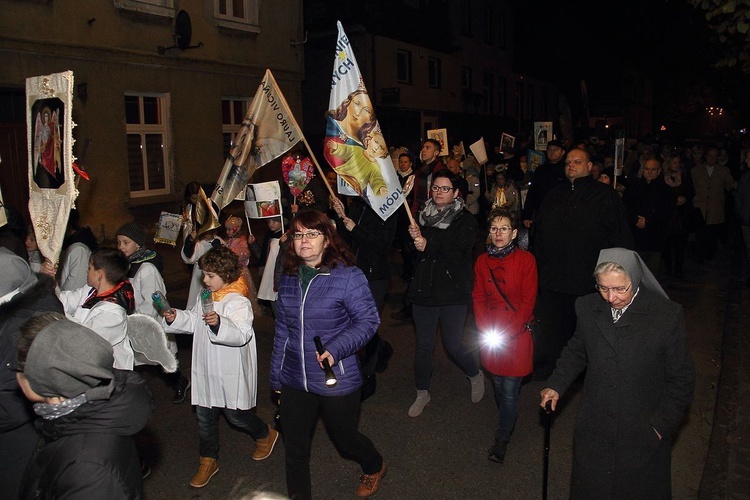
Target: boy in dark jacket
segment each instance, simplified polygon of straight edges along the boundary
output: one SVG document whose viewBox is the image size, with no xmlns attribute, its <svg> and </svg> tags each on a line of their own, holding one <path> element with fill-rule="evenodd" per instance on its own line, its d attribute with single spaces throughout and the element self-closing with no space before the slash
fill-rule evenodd
<svg viewBox="0 0 750 500">
<path fill-rule="evenodd" d="M 43 437 L 43 445 L 38 448 L 25 473 L 20 498 L 88 498 L 133 499 L 143 497 L 140 462 L 131 436 L 144 427 L 153 410 L 152 396 L 144 380 L 137 373 L 113 370 L 113 349 L 109 343 L 90 329 L 66 319 L 59 313 L 45 313 L 34 317 L 24 323 L 18 343 L 17 378 L 24 395 L 34 403 L 34 412 L 40 417 L 39 424 Z"/>
</svg>

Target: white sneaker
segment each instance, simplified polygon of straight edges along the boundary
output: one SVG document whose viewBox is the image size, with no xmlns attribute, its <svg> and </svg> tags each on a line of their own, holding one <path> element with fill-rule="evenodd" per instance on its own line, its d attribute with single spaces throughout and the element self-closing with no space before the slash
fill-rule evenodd
<svg viewBox="0 0 750 500">
<path fill-rule="evenodd" d="M 426 390 L 417 390 L 417 396 L 414 402 L 411 406 L 408 412 L 409 417 L 417 417 L 421 415 L 424 409 L 431 399 L 429 392 Z"/>
<path fill-rule="evenodd" d="M 471 399 L 473 403 L 478 403 L 484 398 L 485 390 L 484 377 L 482 372 L 480 371 L 476 376 L 472 377 L 468 377 L 471 383 Z"/>
</svg>

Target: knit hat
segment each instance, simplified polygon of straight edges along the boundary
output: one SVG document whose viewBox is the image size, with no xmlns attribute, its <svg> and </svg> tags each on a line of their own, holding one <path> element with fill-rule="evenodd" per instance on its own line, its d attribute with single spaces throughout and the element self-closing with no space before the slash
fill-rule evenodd
<svg viewBox="0 0 750 500">
<path fill-rule="evenodd" d="M 145 246 L 146 236 L 144 228 L 134 222 L 128 222 L 121 226 L 116 232 L 116 236 L 122 235 L 130 239 L 143 248 Z"/>
<path fill-rule="evenodd" d="M 30 346 L 25 363 L 24 374 L 34 392 L 45 397 L 62 396 L 70 399 L 85 393 L 88 400 L 108 399 L 114 389 L 114 375 L 112 371 L 114 359 L 112 346 L 102 337 L 90 329 L 67 319 L 61 318 L 43 327 L 37 334 Z"/>
<path fill-rule="evenodd" d="M 0 277 L 0 304 L 8 303 L 15 295 L 21 294 L 31 289 L 37 282 L 37 278 L 34 272 L 32 272 L 27 262 L 23 259 L 5 247 L 0 247 L 0 267 L 3 271 Z"/>
</svg>

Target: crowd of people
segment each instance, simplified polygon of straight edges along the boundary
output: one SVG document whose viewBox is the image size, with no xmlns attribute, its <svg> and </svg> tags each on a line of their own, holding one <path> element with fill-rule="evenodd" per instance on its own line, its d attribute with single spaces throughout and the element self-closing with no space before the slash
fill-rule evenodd
<svg viewBox="0 0 750 500">
<path fill-rule="evenodd" d="M 692 397 L 695 376 L 680 306 L 669 300 L 659 281 L 685 278 L 686 257 L 702 263 L 714 259 L 720 244 L 735 243 L 747 271 L 750 238 L 750 150 L 734 164 L 722 145 L 635 143 L 620 167 L 603 143 L 548 141 L 545 164 L 529 167 L 525 140 L 511 151 L 495 150 L 484 166 L 457 150 L 440 158 L 440 142 L 426 138 L 417 157 L 404 147 L 391 151 L 400 182 L 411 186 L 403 210 L 384 220 L 362 198 L 331 195 L 326 206 L 293 207 L 290 218 L 271 217 L 263 240 L 248 233 L 240 217 L 205 218 L 208 201 L 199 183 L 187 185 L 180 255 L 193 276 L 185 310 L 161 306 L 152 299 L 156 291 L 166 301 L 161 255 L 146 247 L 146 228 L 132 221 L 117 229 L 116 248 L 101 247 L 74 214 L 59 265 L 41 261 L 32 233 L 19 235 L 26 245 L 0 247 L 0 265 L 9 271 L 0 280 L 3 405 L 7 409 L 0 434 L 0 445 L 15 457 L 1 467 L 3 498 L 34 490 L 38 496 L 60 496 L 94 473 L 101 479 L 89 485 L 95 497 L 136 498 L 149 469 L 130 439 L 145 426 L 154 404 L 137 372 L 138 356 L 128 336 L 129 317 L 139 314 L 155 318 L 173 356 L 177 351 L 173 334 L 192 334 L 192 364 L 189 378 L 179 371 L 166 375 L 179 404 L 189 392 L 198 422 L 198 470 L 188 484 L 204 488 L 219 471 L 218 419 L 220 414 L 255 442 L 254 461 L 269 458 L 280 440 L 285 452 L 287 493 L 290 498 L 312 499 L 310 471 L 311 433 L 320 415 L 337 450 L 362 468 L 356 496 L 374 496 L 386 474 L 388 453 L 358 430 L 360 403 L 376 391 L 376 374 L 384 372 L 394 351 L 379 323 L 393 273 L 406 282 L 404 307 L 392 317 L 414 323 L 414 400 L 403 406 L 408 417 L 418 418 L 429 408 L 437 331 L 449 355 L 468 381 L 467 395 L 474 404 L 482 401 L 489 376 L 499 416 L 487 458 L 503 464 L 518 416 L 518 397 L 526 380 L 545 381 L 539 403 L 554 410 L 567 389 L 585 372 L 584 394 L 576 427 L 572 489 L 574 498 L 670 497 L 670 446 Z M 275 322 L 269 387 L 278 393 L 278 428 L 256 416 L 258 367 L 254 322 L 268 303 Z M 113 442 L 100 447 L 86 440 L 87 425 L 112 425 Z M 121 425 L 123 404 L 133 404 L 133 419 Z M 263 267 L 257 288 L 248 267 L 254 263 Z M 74 443 L 87 460 L 83 467 L 67 442 Z M 20 397 L 19 388 L 34 405 L 32 410 Z M 394 267 L 392 256 L 400 253 L 401 268 Z"/>
</svg>

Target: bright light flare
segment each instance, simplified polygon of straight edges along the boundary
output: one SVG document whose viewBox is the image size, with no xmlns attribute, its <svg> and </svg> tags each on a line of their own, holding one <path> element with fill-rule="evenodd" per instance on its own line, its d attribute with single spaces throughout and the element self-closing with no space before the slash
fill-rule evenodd
<svg viewBox="0 0 750 500">
<path fill-rule="evenodd" d="M 504 343 L 503 340 L 503 335 L 499 332 L 493 331 L 488 332 L 484 332 L 482 336 L 484 344 L 488 347 L 492 349 L 498 349 L 502 347 Z"/>
</svg>

